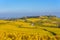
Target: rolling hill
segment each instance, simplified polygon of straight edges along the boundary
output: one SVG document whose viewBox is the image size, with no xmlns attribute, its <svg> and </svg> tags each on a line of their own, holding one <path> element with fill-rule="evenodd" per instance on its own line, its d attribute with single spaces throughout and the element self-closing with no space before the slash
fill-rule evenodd
<svg viewBox="0 0 60 40">
<path fill-rule="evenodd" d="M 56 17 L 57 16 L 46 15 L 44 16 L 28 16 L 20 18 L 16 18 L 4 19 L 0 19 L 0 40 L 60 40 L 60 18 Z"/>
</svg>

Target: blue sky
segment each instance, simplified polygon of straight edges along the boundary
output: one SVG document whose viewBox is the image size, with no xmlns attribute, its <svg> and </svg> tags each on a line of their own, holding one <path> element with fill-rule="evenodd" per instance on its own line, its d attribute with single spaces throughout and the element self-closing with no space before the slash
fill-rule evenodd
<svg viewBox="0 0 60 40">
<path fill-rule="evenodd" d="M 48 14 L 60 16 L 59 12 L 60 14 L 60 0 L 0 0 L 0 17 L 6 17 L 4 16 L 9 17 L 7 16 L 11 17 L 16 16 L 14 17 L 21 15 L 21 16 L 28 15 L 47 15 Z"/>
</svg>

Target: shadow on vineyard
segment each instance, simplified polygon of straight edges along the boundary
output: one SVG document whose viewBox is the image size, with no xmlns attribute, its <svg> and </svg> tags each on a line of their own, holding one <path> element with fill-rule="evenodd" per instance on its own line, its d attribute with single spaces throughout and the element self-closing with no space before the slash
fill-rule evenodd
<svg viewBox="0 0 60 40">
<path fill-rule="evenodd" d="M 49 32 L 55 36 L 56 35 L 58 35 L 56 33 L 49 31 L 45 29 L 42 30 L 44 30 L 48 32 Z"/>
</svg>

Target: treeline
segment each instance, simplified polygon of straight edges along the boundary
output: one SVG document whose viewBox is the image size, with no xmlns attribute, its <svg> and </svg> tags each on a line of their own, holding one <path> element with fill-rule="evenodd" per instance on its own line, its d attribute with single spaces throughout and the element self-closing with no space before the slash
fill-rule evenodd
<svg viewBox="0 0 60 40">
<path fill-rule="evenodd" d="M 41 16 L 26 16 L 25 17 L 19 18 L 9 18 L 4 20 L 13 20 L 22 19 L 33 18 L 39 18 L 40 17 L 41 18 Z M 52 18 L 50 17 L 55 17 L 59 18 L 56 16 L 49 15 L 45 15 L 43 16 L 42 17 Z"/>
</svg>

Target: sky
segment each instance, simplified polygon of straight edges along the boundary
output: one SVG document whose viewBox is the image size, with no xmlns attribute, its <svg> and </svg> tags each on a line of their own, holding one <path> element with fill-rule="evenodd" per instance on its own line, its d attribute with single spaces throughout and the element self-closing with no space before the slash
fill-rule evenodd
<svg viewBox="0 0 60 40">
<path fill-rule="evenodd" d="M 59 17 L 60 17 L 60 0 L 0 0 L 0 18 L 4 17 L 2 18 L 9 17 L 18 17 L 27 16 L 31 16 L 44 15 L 55 15 Z"/>
</svg>

